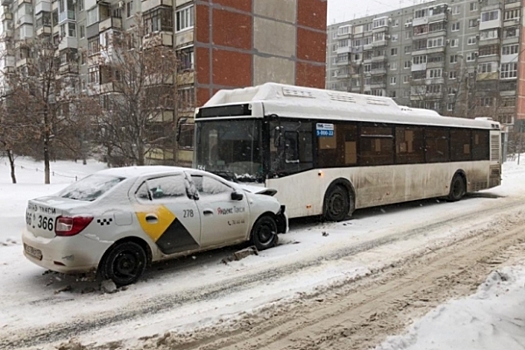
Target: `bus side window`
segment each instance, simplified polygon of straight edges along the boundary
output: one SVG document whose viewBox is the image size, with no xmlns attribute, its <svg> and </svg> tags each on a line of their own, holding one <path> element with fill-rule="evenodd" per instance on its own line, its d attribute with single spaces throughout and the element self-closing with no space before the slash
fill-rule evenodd
<svg viewBox="0 0 525 350">
<path fill-rule="evenodd" d="M 471 140 L 471 133 L 470 129 L 453 128 L 450 132 L 451 156 L 451 160 L 454 161 L 471 160 L 471 152 L 470 148 Z"/>
<path fill-rule="evenodd" d="M 294 131 L 286 131 L 284 136 L 285 140 L 284 139 L 285 155 L 285 162 L 289 164 L 292 163 L 299 163 L 299 156 L 298 145 L 299 133 Z"/>
<path fill-rule="evenodd" d="M 396 163 L 400 164 L 419 163 L 424 163 L 424 145 L 423 128 L 414 126 L 396 126 Z"/>
<path fill-rule="evenodd" d="M 490 160 L 489 153 L 489 130 L 472 130 L 472 160 Z"/>
<path fill-rule="evenodd" d="M 444 128 L 432 127 L 425 127 L 425 142 L 426 162 L 445 162 L 449 160 L 449 144 L 448 129 Z"/>
</svg>

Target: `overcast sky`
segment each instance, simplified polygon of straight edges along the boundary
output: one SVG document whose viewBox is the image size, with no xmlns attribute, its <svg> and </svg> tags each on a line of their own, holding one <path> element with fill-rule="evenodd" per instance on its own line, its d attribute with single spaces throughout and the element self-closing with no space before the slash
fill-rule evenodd
<svg viewBox="0 0 525 350">
<path fill-rule="evenodd" d="M 328 13 L 327 24 L 329 25 L 357 18 L 380 13 L 404 7 L 406 7 L 423 2 L 426 2 L 430 0 L 328 0 Z"/>
</svg>

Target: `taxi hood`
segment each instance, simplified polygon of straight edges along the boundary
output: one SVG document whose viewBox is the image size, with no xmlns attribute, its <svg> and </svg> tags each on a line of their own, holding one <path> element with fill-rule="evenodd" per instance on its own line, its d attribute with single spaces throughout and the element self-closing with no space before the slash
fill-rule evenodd
<svg viewBox="0 0 525 350">
<path fill-rule="evenodd" d="M 251 193 L 264 195 L 273 196 L 277 193 L 277 190 L 268 188 L 261 186 L 257 186 L 237 183 L 238 186 L 244 190 Z"/>
</svg>

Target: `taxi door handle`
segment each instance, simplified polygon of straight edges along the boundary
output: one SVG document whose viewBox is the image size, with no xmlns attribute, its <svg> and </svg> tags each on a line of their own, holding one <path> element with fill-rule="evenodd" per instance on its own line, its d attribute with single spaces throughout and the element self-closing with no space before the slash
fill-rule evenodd
<svg viewBox="0 0 525 350">
<path fill-rule="evenodd" d="M 156 215 L 152 214 L 147 214 L 145 218 L 145 220 L 149 223 L 157 223 L 158 221 L 158 217 Z"/>
<path fill-rule="evenodd" d="M 209 209 L 205 209 L 207 210 L 203 210 L 203 214 L 206 215 L 211 215 L 213 214 L 213 210 Z"/>
</svg>

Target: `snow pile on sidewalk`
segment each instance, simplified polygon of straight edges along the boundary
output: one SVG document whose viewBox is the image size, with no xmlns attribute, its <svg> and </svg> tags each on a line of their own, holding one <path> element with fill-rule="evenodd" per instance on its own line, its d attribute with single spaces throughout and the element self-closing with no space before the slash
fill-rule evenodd
<svg viewBox="0 0 525 350">
<path fill-rule="evenodd" d="M 479 288 L 476 294 L 466 298 L 445 303 L 436 308 L 414 324 L 406 335 L 390 337 L 375 350 L 429 350 L 433 349 L 462 350 L 493 350 L 497 349 L 514 350 L 525 350 L 525 270 L 522 265 L 515 267 L 506 267 L 498 271 L 493 271 Z"/>
</svg>

